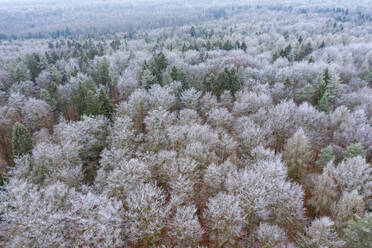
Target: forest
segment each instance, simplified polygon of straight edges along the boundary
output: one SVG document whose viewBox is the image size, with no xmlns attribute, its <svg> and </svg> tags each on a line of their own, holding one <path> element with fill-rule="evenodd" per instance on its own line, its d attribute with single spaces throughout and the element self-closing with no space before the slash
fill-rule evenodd
<svg viewBox="0 0 372 248">
<path fill-rule="evenodd" d="M 372 248 L 372 3 L 368 0 L 262 1 L 182 0 L 79 0 L 0 0 L 0 247 L 112 247 L 289 248 Z"/>
</svg>

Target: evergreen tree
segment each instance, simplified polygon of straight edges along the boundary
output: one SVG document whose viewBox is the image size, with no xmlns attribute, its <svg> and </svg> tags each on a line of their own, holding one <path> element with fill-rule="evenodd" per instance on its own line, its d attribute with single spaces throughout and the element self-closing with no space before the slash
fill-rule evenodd
<svg viewBox="0 0 372 248">
<path fill-rule="evenodd" d="M 145 69 L 142 73 L 141 80 L 141 86 L 144 88 L 149 89 L 151 86 L 152 85 L 156 83 L 156 78 L 149 69 Z"/>
<path fill-rule="evenodd" d="M 236 41 L 235 46 L 236 49 L 241 49 L 241 45 L 239 41 Z"/>
<path fill-rule="evenodd" d="M 190 30 L 190 33 L 191 37 L 196 37 L 196 33 L 195 28 L 193 25 Z"/>
<path fill-rule="evenodd" d="M 365 70 L 360 73 L 359 73 L 358 77 L 363 80 L 367 82 L 372 86 L 372 67 L 367 70 Z"/>
<path fill-rule="evenodd" d="M 282 57 L 286 57 L 289 61 L 290 59 L 290 55 L 292 51 L 292 47 L 290 43 L 286 48 L 281 50 L 280 52 L 280 56 Z"/>
<path fill-rule="evenodd" d="M 31 77 L 30 72 L 27 67 L 26 64 L 21 61 L 11 66 L 9 66 L 8 70 L 10 75 L 9 75 L 12 82 L 20 82 L 29 80 Z"/>
<path fill-rule="evenodd" d="M 82 113 L 79 115 L 98 115 L 98 107 L 99 109 L 97 98 L 94 91 L 90 90 L 88 90 L 84 100 L 84 109 Z"/>
<path fill-rule="evenodd" d="M 47 104 L 48 103 L 51 108 L 52 111 L 55 111 L 57 106 L 57 100 L 56 102 L 55 98 L 51 97 L 50 93 L 48 93 L 50 92 L 44 89 L 41 89 L 40 92 L 40 99 L 44 100 Z"/>
<path fill-rule="evenodd" d="M 304 59 L 305 57 L 313 52 L 313 50 L 312 46 L 310 42 L 309 42 L 305 45 L 301 46 L 300 52 L 297 56 L 296 60 L 300 61 Z"/>
<path fill-rule="evenodd" d="M 114 107 L 111 103 L 109 99 L 103 89 L 100 89 L 98 97 L 98 106 L 99 106 L 98 110 L 98 114 L 103 115 L 104 115 L 108 118 L 111 119 L 113 111 L 114 111 Z"/>
<path fill-rule="evenodd" d="M 245 51 L 245 53 L 247 49 L 247 45 L 245 41 L 243 41 L 243 43 L 241 45 L 241 49 Z"/>
<path fill-rule="evenodd" d="M 206 79 L 206 81 L 204 85 L 205 85 L 205 91 L 210 92 L 208 91 L 212 91 L 212 86 L 216 83 L 217 77 L 212 73 L 208 75 Z"/>
<path fill-rule="evenodd" d="M 109 71 L 110 65 L 107 59 L 105 58 L 98 66 L 98 72 L 97 70 L 96 80 L 97 84 L 106 85 L 111 85 L 111 79 Z"/>
<path fill-rule="evenodd" d="M 232 41 L 228 40 L 223 44 L 223 49 L 228 51 L 233 49 L 234 47 L 231 42 Z"/>
<path fill-rule="evenodd" d="M 157 54 L 154 54 L 149 65 L 148 64 L 148 68 L 155 77 L 156 81 L 153 83 L 156 83 L 161 84 L 162 80 L 162 73 L 164 72 L 168 65 L 168 62 L 166 57 L 163 52 L 161 52 Z"/>
<path fill-rule="evenodd" d="M 121 45 L 121 43 L 119 39 L 117 38 L 113 40 L 110 44 L 110 45 L 114 51 L 120 50 L 119 49 Z"/>
<path fill-rule="evenodd" d="M 0 171 L 0 187 L 3 186 L 4 186 L 4 179 L 2 174 Z"/>
<path fill-rule="evenodd" d="M 182 47 L 182 52 L 186 52 L 188 50 L 185 43 L 184 43 Z"/>
<path fill-rule="evenodd" d="M 344 229 L 344 238 L 346 242 L 346 247 L 355 248 L 370 248 L 372 243 L 372 214 L 370 213 L 363 218 L 360 218 L 356 221 L 350 222 L 347 228 Z"/>
<path fill-rule="evenodd" d="M 82 116 L 85 112 L 86 114 L 87 104 L 87 98 L 88 94 L 92 94 L 89 92 L 95 92 L 96 86 L 96 85 L 93 80 L 92 81 L 89 77 L 88 79 L 81 82 L 79 82 L 76 92 L 74 92 L 73 97 L 73 101 L 77 109 L 79 115 Z"/>
<path fill-rule="evenodd" d="M 14 124 L 13 131 L 13 153 L 14 157 L 16 157 L 31 153 L 33 148 L 33 143 L 30 135 L 28 131 L 25 126 L 18 122 Z"/>
<path fill-rule="evenodd" d="M 302 36 L 301 35 L 298 39 L 299 44 L 301 44 L 303 40 Z"/>
<path fill-rule="evenodd" d="M 321 49 L 325 47 L 325 42 L 323 40 L 319 47 Z"/>
<path fill-rule="evenodd" d="M 332 109 L 332 108 L 329 95 L 328 92 L 325 92 L 322 97 L 319 101 L 317 105 L 317 109 L 319 110 L 327 113 L 331 111 Z"/>
<path fill-rule="evenodd" d="M 331 146 L 328 146 L 322 149 L 318 159 L 316 162 L 316 165 L 323 167 L 325 167 L 330 161 L 334 161 L 335 160 L 335 156 L 333 154 L 333 150 Z"/>
<path fill-rule="evenodd" d="M 280 57 L 280 53 L 276 52 L 274 52 L 272 56 L 272 62 L 274 62 Z"/>
<path fill-rule="evenodd" d="M 41 66 L 40 65 L 40 58 L 38 54 L 34 53 L 30 55 L 29 54 L 26 58 L 26 61 L 27 67 L 30 72 L 31 76 L 31 80 L 34 81 L 36 81 L 35 80 L 42 70 Z"/>
<path fill-rule="evenodd" d="M 311 101 L 314 106 L 319 110 L 326 112 L 328 112 L 332 109 L 336 99 L 340 94 L 343 86 L 339 82 L 337 76 L 331 77 L 328 68 L 318 77 L 318 79 L 307 85 L 302 89 L 298 95 L 299 98 L 303 100 L 307 100 Z"/>
<path fill-rule="evenodd" d="M 212 81 L 209 82 L 212 91 L 219 99 L 221 95 L 225 90 L 229 90 L 234 97 L 235 92 L 239 90 L 240 87 L 238 74 L 234 68 L 230 70 L 227 68 L 225 68 L 224 71 L 219 74 L 216 80 Z M 212 79 L 214 78 L 209 78 Z"/>
<path fill-rule="evenodd" d="M 88 115 L 103 115 L 110 119 L 111 119 L 112 115 L 113 110 L 114 112 L 114 107 L 111 103 L 103 89 L 100 89 L 98 93 L 96 93 L 91 90 L 88 91 L 85 100 L 85 108 L 83 112 L 83 114 Z"/>
<path fill-rule="evenodd" d="M 285 79 L 284 86 L 287 88 L 289 88 L 293 86 L 292 83 L 288 77 Z"/>
<path fill-rule="evenodd" d="M 173 65 L 170 75 L 175 82 L 178 78 L 178 71 L 176 67 L 174 66 Z"/>
<path fill-rule="evenodd" d="M 208 40 L 206 46 L 207 50 L 209 51 L 213 49 L 213 46 L 211 42 L 209 41 L 211 40 Z"/>
<path fill-rule="evenodd" d="M 366 150 L 364 150 L 363 146 L 359 143 L 355 143 L 350 145 L 349 145 L 344 153 L 344 158 L 345 160 L 351 158 L 355 157 L 360 156 L 363 158 L 367 157 L 366 156 Z"/>
</svg>

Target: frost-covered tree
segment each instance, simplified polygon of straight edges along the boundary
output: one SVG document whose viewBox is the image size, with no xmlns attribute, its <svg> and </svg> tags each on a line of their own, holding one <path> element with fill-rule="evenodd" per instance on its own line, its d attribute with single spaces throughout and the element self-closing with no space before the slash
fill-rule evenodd
<svg viewBox="0 0 372 248">
<path fill-rule="evenodd" d="M 290 227 L 293 229 L 302 225 L 304 218 L 303 200 L 304 194 L 301 186 L 286 181 L 287 175 L 287 170 L 278 157 L 274 157 L 273 160 L 259 160 L 252 166 L 248 166 L 244 169 L 230 174 L 226 182 L 227 188 L 229 192 L 234 193 L 239 196 L 243 210 L 249 221 L 256 218 L 263 220 L 271 220 L 281 226 L 286 228 Z"/>
<path fill-rule="evenodd" d="M 365 161 L 362 157 L 359 156 L 348 159 L 344 161 L 336 167 L 335 172 L 335 178 L 337 182 L 340 186 L 342 190 L 350 192 L 356 190 L 360 193 L 359 194 L 365 198 L 368 198 L 372 193 L 372 170 L 371 166 L 367 163 Z"/>
<path fill-rule="evenodd" d="M 292 135 L 294 127 L 294 121 L 292 117 L 296 110 L 296 105 L 291 101 L 283 102 L 277 105 L 270 109 L 267 118 L 268 118 L 266 126 L 268 130 L 267 134 L 272 146 L 274 147 L 276 152 L 280 152 L 285 144 L 286 139 L 287 139 Z"/>
<path fill-rule="evenodd" d="M 116 168 L 109 172 L 106 178 L 97 177 L 96 181 L 107 195 L 111 197 L 113 196 L 119 199 L 124 200 L 129 193 L 134 190 L 140 185 L 146 183 L 151 182 L 151 174 L 150 167 L 145 163 L 137 159 L 132 159 L 129 161 L 120 161 Z M 98 171 L 98 175 L 103 172 Z"/>
<path fill-rule="evenodd" d="M 22 109 L 22 111 L 25 117 L 25 124 L 33 131 L 39 130 L 43 127 L 49 127 L 51 123 L 52 117 L 51 111 L 51 107 L 44 101 L 32 98 L 29 98 L 25 103 Z"/>
<path fill-rule="evenodd" d="M 237 115 L 244 115 L 253 114 L 257 112 L 260 108 L 265 108 L 270 107 L 271 103 L 272 105 L 272 100 L 270 96 L 269 96 L 264 93 L 260 93 L 252 92 L 245 90 L 241 91 L 238 91 L 236 95 L 236 100 L 234 103 L 233 112 Z"/>
<path fill-rule="evenodd" d="M 145 123 L 147 133 L 146 138 L 149 150 L 157 151 L 161 149 L 164 149 L 167 145 L 168 140 L 166 135 L 166 131 L 167 127 L 171 125 L 174 122 L 175 116 L 171 113 L 166 110 L 162 109 L 158 110 L 156 109 L 151 111 L 150 111 L 144 120 L 144 125 Z"/>
<path fill-rule="evenodd" d="M 229 109 L 223 108 L 216 108 L 207 113 L 207 119 L 208 123 L 212 126 L 220 129 L 224 129 L 228 130 L 232 127 L 232 123 L 233 117 L 228 110 Z"/>
<path fill-rule="evenodd" d="M 141 244 L 145 246 L 150 246 L 161 240 L 161 236 L 162 230 L 166 227 L 169 210 L 166 204 L 166 196 L 162 189 L 152 184 L 140 184 L 137 188 L 128 194 L 125 205 L 127 209 L 124 215 L 126 233 L 133 244 Z"/>
<path fill-rule="evenodd" d="M 261 223 L 258 228 L 257 231 L 257 239 L 261 247 L 274 248 L 286 247 L 288 243 L 286 232 L 278 226 L 277 225 L 273 225 L 266 223 Z"/>
<path fill-rule="evenodd" d="M 200 241 L 204 232 L 204 231 L 200 224 L 196 214 L 196 210 L 195 206 L 182 206 L 177 208 L 175 215 L 172 219 L 169 224 L 170 232 L 171 237 L 173 238 L 179 247 L 188 246 L 192 246 L 198 244 Z"/>
<path fill-rule="evenodd" d="M 205 182 L 207 186 L 209 191 L 212 195 L 222 190 L 226 190 L 226 180 L 230 173 L 234 172 L 237 168 L 237 166 L 230 161 L 230 158 L 223 163 L 218 165 L 214 164 L 212 164 L 208 166 L 204 175 L 204 182 Z"/>
<path fill-rule="evenodd" d="M 203 93 L 196 90 L 193 88 L 192 88 L 182 92 L 180 99 L 181 97 L 181 103 L 187 108 L 197 110 L 199 107 L 199 100 L 202 94 Z"/>
<path fill-rule="evenodd" d="M 112 200 L 103 195 L 98 195 L 88 191 L 84 193 L 75 190 L 57 181 L 43 189 L 24 180 L 12 179 L 6 186 L 6 190 L 1 193 L 1 205 L 2 219 L 8 224 L 2 229 L 1 236 L 1 241 L 3 246 L 8 247 L 43 247 L 60 246 L 64 247 L 83 246 L 93 246 L 118 247 L 123 245 L 124 238 L 122 234 L 122 208 L 118 201 Z"/>
<path fill-rule="evenodd" d="M 350 192 L 344 192 L 341 197 L 339 201 L 336 203 L 332 209 L 332 212 L 336 222 L 336 226 L 339 228 L 345 227 L 347 223 L 351 220 L 354 220 L 357 216 L 362 217 L 364 216 L 365 206 L 362 195 L 361 197 L 355 189 L 354 191 Z"/>
<path fill-rule="evenodd" d="M 227 245 L 233 245 L 236 241 L 242 234 L 243 229 L 245 221 L 245 216 L 243 210 L 240 206 L 239 197 L 229 194 L 223 193 L 219 193 L 216 197 L 210 198 L 207 204 L 208 209 L 203 213 L 208 220 L 209 229 L 213 232 L 209 235 L 211 235 L 216 247 L 223 247 Z"/>
<path fill-rule="evenodd" d="M 331 161 L 323 170 L 322 174 L 317 176 L 314 181 L 314 188 L 312 189 L 313 195 L 309 202 L 310 205 L 315 208 L 315 214 L 318 215 L 324 212 L 328 212 L 332 203 L 336 200 L 338 196 L 337 185 L 334 179 L 335 170 Z"/>
<path fill-rule="evenodd" d="M 343 247 L 344 243 L 339 237 L 335 229 L 334 222 L 330 218 L 326 217 L 322 217 L 322 218 L 314 220 L 311 224 L 306 230 L 306 237 L 297 244 L 301 247 L 315 247 L 319 248 L 338 247 Z"/>
</svg>

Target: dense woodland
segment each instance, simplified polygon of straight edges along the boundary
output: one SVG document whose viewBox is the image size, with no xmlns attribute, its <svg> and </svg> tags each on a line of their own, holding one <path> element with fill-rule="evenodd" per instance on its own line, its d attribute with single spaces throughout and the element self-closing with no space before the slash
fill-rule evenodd
<svg viewBox="0 0 372 248">
<path fill-rule="evenodd" d="M 60 0 L 32 2 L 0 0 L 0 93 L 0 247 L 153 247 L 372 248 L 372 6 L 370 1 L 256 1 L 164 1 L 92 1 L 91 6 L 84 0 L 74 3 Z"/>
</svg>

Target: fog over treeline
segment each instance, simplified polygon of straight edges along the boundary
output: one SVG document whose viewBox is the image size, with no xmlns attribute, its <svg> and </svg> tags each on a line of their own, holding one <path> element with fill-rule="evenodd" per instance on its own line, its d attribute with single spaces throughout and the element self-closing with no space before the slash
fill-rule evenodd
<svg viewBox="0 0 372 248">
<path fill-rule="evenodd" d="M 177 26 L 203 21 L 225 18 L 243 13 L 253 13 L 257 8 L 264 9 L 277 9 L 293 13 L 300 13 L 312 9 L 318 9 L 318 11 L 329 11 L 336 6 L 340 8 L 347 8 L 362 14 L 371 12 L 370 1 L 362 0 L 356 5 L 354 1 L 318 1 L 300 1 L 296 0 L 288 1 L 263 1 L 253 0 L 249 1 L 235 0 L 226 1 L 218 0 L 187 0 L 158 0 L 154 1 L 148 0 L 83 0 L 79 1 L 71 0 L 0 0 L 0 38 L 17 37 L 36 37 L 55 36 L 83 33 L 88 34 L 124 32 L 142 29 Z"/>
<path fill-rule="evenodd" d="M 372 1 L 323 1 L 163 0 L 158 1 L 48 0 L 0 0 L 0 247 L 120 247 L 297 248 L 372 248 Z"/>
</svg>

